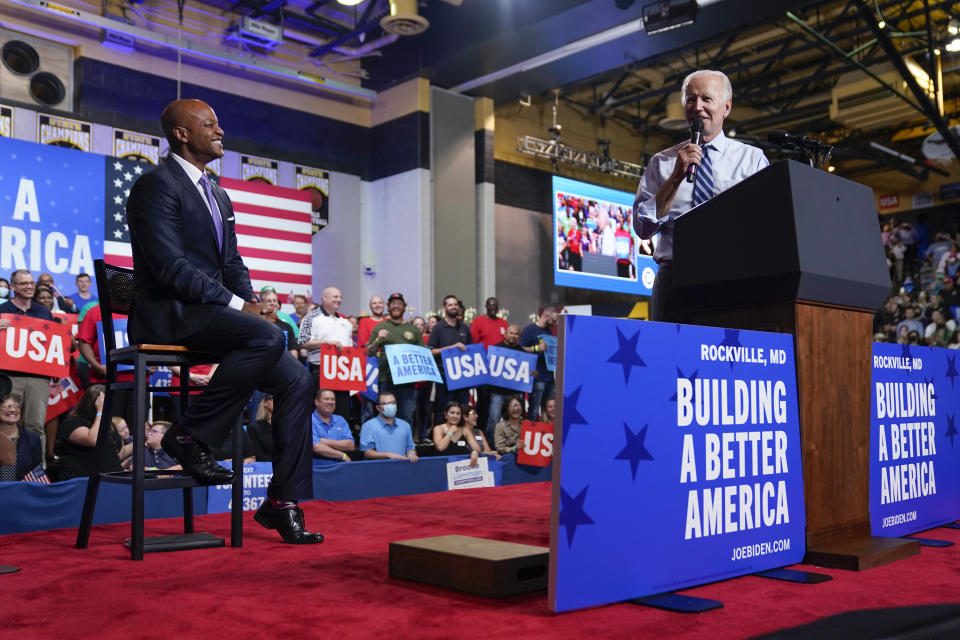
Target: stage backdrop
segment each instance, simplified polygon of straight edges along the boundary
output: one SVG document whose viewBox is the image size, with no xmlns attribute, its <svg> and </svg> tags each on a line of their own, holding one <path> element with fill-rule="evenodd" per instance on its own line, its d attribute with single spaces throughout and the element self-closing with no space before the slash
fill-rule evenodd
<svg viewBox="0 0 960 640">
<path fill-rule="evenodd" d="M 957 365 L 960 355 L 957 350 L 875 343 L 873 349 L 872 402 L 870 452 L 870 505 L 872 534 L 884 536 L 902 536 L 928 529 L 960 518 L 960 444 L 957 427 L 960 416 L 960 376 Z"/>
<path fill-rule="evenodd" d="M 558 612 L 656 594 L 799 562 L 805 553 L 805 519 L 793 346 L 791 335 L 592 317 L 564 316 L 558 361 L 560 414 L 554 457 L 549 599 L 552 609 Z"/>
<path fill-rule="evenodd" d="M 61 290 L 67 293 L 75 290 L 75 275 L 82 272 L 93 274 L 93 260 L 100 257 L 120 266 L 132 266 L 132 261 L 125 212 L 126 199 L 135 180 L 153 166 L 126 158 L 115 158 L 47 145 L 0 137 L 0 272 L 7 276 L 15 269 L 29 269 L 35 276 L 42 272 L 50 272 Z M 224 178 L 220 180 L 234 203 L 239 249 L 249 270 L 255 291 L 266 285 L 275 286 L 283 302 L 289 293 L 308 293 L 311 288 L 311 211 L 310 194 L 293 189 Z"/>
</svg>

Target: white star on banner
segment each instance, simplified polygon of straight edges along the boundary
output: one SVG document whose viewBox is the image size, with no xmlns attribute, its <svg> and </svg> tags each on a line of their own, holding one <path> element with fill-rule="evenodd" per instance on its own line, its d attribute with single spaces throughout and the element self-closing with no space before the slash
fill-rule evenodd
<svg viewBox="0 0 960 640">
<path fill-rule="evenodd" d="M 115 179 L 114 182 L 114 186 L 118 188 L 121 188 L 123 183 L 122 182 L 121 180 L 117 179 Z"/>
<path fill-rule="evenodd" d="M 114 197 L 114 203 L 117 205 L 122 205 L 123 203 L 123 198 L 118 195 Z"/>
<path fill-rule="evenodd" d="M 129 198 L 130 193 L 130 189 L 126 189 L 124 192 L 125 197 Z"/>
<path fill-rule="evenodd" d="M 114 237 L 117 239 L 122 239 L 123 235 L 121 231 L 118 229 L 114 231 Z"/>
<path fill-rule="evenodd" d="M 122 214 L 120 213 L 116 213 L 114 214 L 114 218 L 117 222 L 121 222 L 123 218 Z M 116 197 L 119 199 L 119 196 Z"/>
<path fill-rule="evenodd" d="M 124 179 L 125 181 L 129 181 L 132 180 L 133 176 L 130 172 L 126 172 L 125 174 L 124 172 Z"/>
<path fill-rule="evenodd" d="M 143 171 L 142 167 L 139 165 L 138 165 L 134 168 L 134 172 L 138 175 L 141 175 Z"/>
<path fill-rule="evenodd" d="M 116 171 L 119 171 L 123 169 L 122 164 L 118 161 L 116 162 L 115 162 L 113 166 Z"/>
</svg>

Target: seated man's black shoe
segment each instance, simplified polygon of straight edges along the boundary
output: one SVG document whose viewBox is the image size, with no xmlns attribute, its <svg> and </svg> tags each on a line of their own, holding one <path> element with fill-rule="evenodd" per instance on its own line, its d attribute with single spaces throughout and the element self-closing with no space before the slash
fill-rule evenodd
<svg viewBox="0 0 960 640">
<path fill-rule="evenodd" d="M 255 515 L 255 520 L 267 529 L 277 529 L 286 543 L 295 544 L 311 544 L 323 542 L 324 538 L 322 534 L 309 532 L 305 530 L 303 511 L 299 507 L 285 508 L 276 508 L 267 499 L 258 509 Z"/>
<path fill-rule="evenodd" d="M 233 480 L 234 476 L 233 472 L 219 465 L 205 446 L 197 442 L 186 444 L 178 441 L 174 429 L 170 427 L 161 440 L 161 448 L 171 456 L 200 484 L 207 485 L 230 484 Z"/>
</svg>

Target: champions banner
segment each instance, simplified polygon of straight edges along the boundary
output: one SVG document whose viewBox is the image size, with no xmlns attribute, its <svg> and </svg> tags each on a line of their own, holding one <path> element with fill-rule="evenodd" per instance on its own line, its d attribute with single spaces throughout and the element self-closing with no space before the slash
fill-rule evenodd
<svg viewBox="0 0 960 640">
<path fill-rule="evenodd" d="M 335 390 L 362 391 L 367 391 L 366 372 L 366 365 L 367 357 L 365 349 L 357 347 L 340 347 L 330 344 L 322 344 L 321 349 L 321 358 L 319 370 L 319 387 Z"/>
<path fill-rule="evenodd" d="M 0 340 L 4 346 L 0 354 L 0 370 L 27 373 L 58 378 L 69 377 L 70 335 L 70 328 L 57 322 L 33 318 L 18 314 L 0 314 L 0 319 L 8 320 L 11 326 L 0 331 Z"/>
<path fill-rule="evenodd" d="M 559 612 L 666 592 L 799 562 L 805 554 L 805 525 L 799 424 L 792 335 L 581 316 L 564 316 L 558 362 L 558 418 L 554 448 L 549 600 L 552 610 Z"/>
<path fill-rule="evenodd" d="M 957 428 L 960 424 L 960 374 L 958 368 L 960 352 L 948 349 L 875 343 L 873 347 L 870 454 L 870 498 L 871 530 L 874 535 L 897 537 L 925 530 L 960 518 L 960 440 Z"/>
</svg>

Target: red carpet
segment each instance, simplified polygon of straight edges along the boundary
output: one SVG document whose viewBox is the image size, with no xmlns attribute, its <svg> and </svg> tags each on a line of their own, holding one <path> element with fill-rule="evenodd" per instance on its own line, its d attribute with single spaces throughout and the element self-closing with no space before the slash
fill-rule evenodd
<svg viewBox="0 0 960 640">
<path fill-rule="evenodd" d="M 387 578 L 387 546 L 390 541 L 456 533 L 545 546 L 549 545 L 549 482 L 503 487 L 338 503 L 315 501 L 304 505 L 308 525 L 326 534 L 327 542 L 310 548 L 281 544 L 275 532 L 262 529 L 246 514 L 244 547 L 147 555 L 145 562 L 131 562 L 121 542 L 129 533 L 129 524 L 94 527 L 88 550 L 74 550 L 75 529 L 12 535 L 0 538 L 0 563 L 22 567 L 21 573 L 0 576 L 3 618 L 0 630 L 2 638 L 158 638 L 162 637 L 313 638 L 450 638 L 467 634 L 482 638 L 740 638 L 806 623 L 825 616 L 856 609 L 960 601 L 960 545 L 944 549 L 924 548 L 920 557 L 861 573 L 823 570 L 836 578 L 821 585 L 797 585 L 746 576 L 684 592 L 723 601 L 726 608 L 698 615 L 682 615 L 622 604 L 555 616 L 547 609 L 546 592 L 503 600 L 486 599 Z M 199 517 L 198 528 L 229 538 L 228 513 Z M 179 519 L 147 522 L 148 535 L 178 533 Z M 924 535 L 960 542 L 959 530 L 937 529 Z"/>
</svg>

